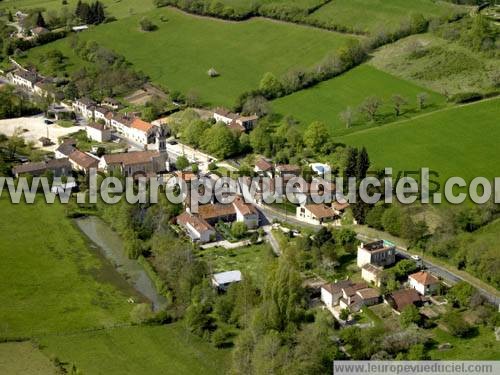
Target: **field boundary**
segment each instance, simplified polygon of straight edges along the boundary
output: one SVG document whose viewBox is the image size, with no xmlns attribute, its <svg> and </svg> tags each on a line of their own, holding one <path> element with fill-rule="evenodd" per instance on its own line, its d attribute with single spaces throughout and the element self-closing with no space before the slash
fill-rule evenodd
<svg viewBox="0 0 500 375">
<path fill-rule="evenodd" d="M 380 126 L 371 127 L 366 129 L 364 129 L 341 136 L 342 137 L 348 137 L 352 135 L 356 135 L 376 130 L 382 127 L 391 126 L 395 126 L 430 116 L 439 113 L 461 108 L 470 106 L 490 101 L 496 100 L 500 100 L 500 95 L 498 95 L 493 97 L 482 99 L 474 102 L 462 104 L 457 104 L 438 109 L 434 111 L 428 112 L 418 115 L 414 117 L 401 120 L 384 124 Z"/>
</svg>

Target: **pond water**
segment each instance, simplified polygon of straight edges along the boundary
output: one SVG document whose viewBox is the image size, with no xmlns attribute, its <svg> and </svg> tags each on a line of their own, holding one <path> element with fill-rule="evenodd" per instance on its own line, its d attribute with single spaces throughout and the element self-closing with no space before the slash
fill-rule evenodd
<svg viewBox="0 0 500 375">
<path fill-rule="evenodd" d="M 142 266 L 135 260 L 130 260 L 125 252 L 123 241 L 120 236 L 109 227 L 104 221 L 97 217 L 92 216 L 75 219 L 75 223 L 82 232 L 95 244 L 97 248 L 106 259 L 113 264 L 116 270 L 121 276 L 125 280 L 143 297 L 152 303 L 153 309 L 156 311 L 166 306 L 167 301 L 164 296 L 160 295 L 157 291 L 152 280 Z M 108 278 L 113 278 L 113 275 L 104 275 Z"/>
</svg>

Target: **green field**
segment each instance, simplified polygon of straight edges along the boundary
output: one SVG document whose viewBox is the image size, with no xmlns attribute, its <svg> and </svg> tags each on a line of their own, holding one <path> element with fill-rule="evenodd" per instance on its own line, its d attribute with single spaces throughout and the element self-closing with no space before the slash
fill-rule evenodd
<svg viewBox="0 0 500 375">
<path fill-rule="evenodd" d="M 478 329 L 478 333 L 475 337 L 469 338 L 458 338 L 453 336 L 439 328 L 433 329 L 433 338 L 439 343 L 450 343 L 453 347 L 447 350 L 432 349 L 429 354 L 432 360 L 455 360 L 459 359 L 464 360 L 497 360 L 500 356 L 500 347 L 497 342 L 493 330 L 480 326 Z"/>
<path fill-rule="evenodd" d="M 221 272 L 235 270 L 246 272 L 256 281 L 259 286 L 263 287 L 266 277 L 265 267 L 273 261 L 274 256 L 269 245 L 265 244 L 258 244 L 229 250 L 218 247 L 200 250 L 197 255 L 207 263 L 213 272 Z"/>
<path fill-rule="evenodd" d="M 185 330 L 181 322 L 164 326 L 151 326 L 120 328 L 65 336 L 55 336 L 45 337 L 40 340 L 41 345 L 47 347 L 44 351 L 49 355 L 55 353 L 61 361 L 72 363 L 85 374 L 159 374 L 172 375 L 183 374 L 187 375 L 196 374 L 224 374 L 229 364 L 230 354 L 229 350 L 218 350 L 206 342 Z"/>
<path fill-rule="evenodd" d="M 430 34 L 418 34 L 403 39 L 378 49 L 369 63 L 379 69 L 440 93 L 455 94 L 461 92 L 480 92 L 493 90 L 494 82 L 494 76 L 499 74 L 499 65 L 498 60 L 486 57 L 467 48 L 457 43 L 451 42 Z M 417 50 L 418 54 L 413 53 Z"/>
<path fill-rule="evenodd" d="M 34 375 L 52 375 L 56 374 L 56 370 L 48 358 L 30 342 L 9 342 L 0 344 L 0 373 L 9 375 L 11 374 Z"/>
<path fill-rule="evenodd" d="M 2 198 L 0 202 L 0 276 L 0 337 L 23 337 L 62 332 L 72 332 L 80 329 L 115 325 L 127 321 L 131 307 L 126 301 L 133 291 L 126 288 L 126 282 L 121 292 L 109 282 L 98 282 L 95 277 L 105 277 L 106 266 L 94 253 L 90 252 L 86 240 L 65 216 L 65 208 L 61 205 L 48 205 L 40 203 L 33 205 L 21 204 L 15 205 Z"/>
<path fill-rule="evenodd" d="M 429 105 L 426 110 L 433 110 L 444 105 L 445 98 L 438 94 L 366 65 L 361 65 L 337 77 L 319 84 L 313 87 L 273 101 L 272 105 L 273 111 L 283 115 L 290 115 L 299 120 L 304 127 L 315 121 L 323 121 L 332 129 L 334 134 L 359 130 L 361 124 L 366 123 L 361 119 L 354 123 L 351 129 L 345 129 L 345 125 L 339 117 L 340 113 L 350 106 L 354 109 L 360 105 L 367 96 L 377 96 L 385 102 L 380 110 L 380 122 L 394 121 L 395 117 L 391 100 L 392 96 L 396 94 L 404 96 L 408 102 L 405 112 L 399 117 L 404 118 L 412 117 L 422 113 L 416 111 L 416 94 L 426 92 L 429 96 Z"/>
<path fill-rule="evenodd" d="M 339 138 L 341 142 L 351 145 L 367 147 L 373 165 L 380 168 L 391 167 L 396 171 L 404 171 L 417 170 L 422 167 L 428 167 L 438 172 L 441 178 L 455 176 L 459 176 L 469 180 L 477 176 L 483 176 L 491 179 L 498 175 L 498 165 L 500 161 L 500 155 L 498 151 L 498 140 L 500 136 L 499 120 L 500 116 L 500 98 L 458 107 L 450 108 L 414 119 L 367 130 Z"/>
<path fill-rule="evenodd" d="M 268 71 L 280 74 L 295 66 L 305 67 L 310 66 L 322 59 L 325 55 L 343 45 L 348 38 L 344 35 L 323 30 L 260 19 L 254 19 L 242 22 L 230 22 L 193 16 L 171 9 L 160 9 L 146 14 L 160 28 L 156 31 L 147 33 L 140 31 L 139 24 L 140 16 L 134 16 L 108 24 L 102 25 L 80 34 L 80 39 L 93 40 L 124 55 L 137 69 L 147 74 L 153 81 L 164 85 L 171 89 L 187 93 L 193 90 L 204 101 L 219 105 L 233 105 L 238 95 L 247 90 L 257 88 L 261 77 Z M 61 40 L 30 51 L 29 58 L 36 63 L 40 54 L 56 48 L 60 49 L 69 59 L 69 69 L 76 69 L 83 63 L 74 53 L 67 40 Z M 215 78 L 209 78 L 207 71 L 213 66 L 221 76 Z M 163 23 L 159 17 L 165 18 Z"/>
<path fill-rule="evenodd" d="M 153 0 L 100 0 L 105 6 L 106 14 L 119 18 L 121 18 L 148 11 L 154 9 Z M 0 9 L 10 9 L 13 11 L 22 10 L 24 11 L 35 8 L 42 8 L 48 11 L 59 10 L 62 8 L 61 4 L 61 0 L 5 0 L 0 2 Z M 77 0 L 68 0 L 68 8 L 72 10 L 76 7 Z"/>
<path fill-rule="evenodd" d="M 426 0 L 334 0 L 320 8 L 309 16 L 310 19 L 341 26 L 358 31 L 373 33 L 381 30 L 390 31 L 398 27 L 411 13 L 419 13 L 425 16 L 442 16 L 450 14 L 458 8 L 449 3 L 438 1 Z"/>
</svg>

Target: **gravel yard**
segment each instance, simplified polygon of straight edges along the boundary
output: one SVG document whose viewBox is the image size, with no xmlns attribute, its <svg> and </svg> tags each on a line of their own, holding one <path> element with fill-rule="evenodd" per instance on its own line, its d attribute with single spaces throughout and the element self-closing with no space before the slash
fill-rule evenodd
<svg viewBox="0 0 500 375">
<path fill-rule="evenodd" d="M 83 128 L 77 126 L 69 127 L 61 127 L 55 124 L 47 125 L 44 122 L 44 116 L 40 115 L 32 117 L 26 117 L 10 119 L 0 120 L 0 132 L 8 136 L 12 136 L 18 127 L 26 131 L 22 134 L 26 141 L 34 141 L 37 147 L 41 147 L 39 140 L 42 137 L 47 137 L 52 140 L 53 145 L 41 148 L 48 151 L 54 151 L 58 146 L 58 138 L 65 135 L 70 134 L 82 129 Z"/>
</svg>

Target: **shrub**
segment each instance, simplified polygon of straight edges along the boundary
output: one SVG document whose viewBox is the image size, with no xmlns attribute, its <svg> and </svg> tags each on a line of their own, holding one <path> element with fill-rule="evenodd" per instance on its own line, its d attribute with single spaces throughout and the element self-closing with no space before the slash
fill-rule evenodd
<svg viewBox="0 0 500 375">
<path fill-rule="evenodd" d="M 481 93 L 473 92 L 462 92 L 464 93 L 459 93 L 454 95 L 449 98 L 449 101 L 456 103 L 468 103 L 476 101 L 483 99 L 483 95 Z"/>
</svg>

